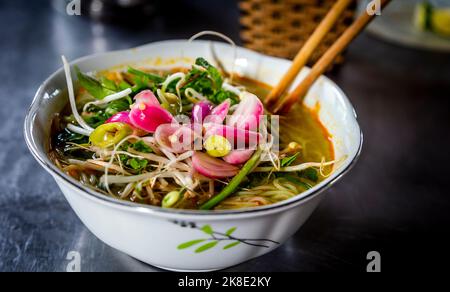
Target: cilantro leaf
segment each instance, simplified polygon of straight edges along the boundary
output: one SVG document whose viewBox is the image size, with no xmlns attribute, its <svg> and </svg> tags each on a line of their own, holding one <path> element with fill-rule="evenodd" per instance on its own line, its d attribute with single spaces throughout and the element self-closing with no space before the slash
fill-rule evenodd
<svg viewBox="0 0 450 292">
<path fill-rule="evenodd" d="M 104 111 L 100 109 L 96 109 L 96 110 L 83 115 L 83 119 L 85 120 L 87 124 L 93 128 L 96 128 L 101 125 L 104 124 L 109 117 Z"/>
<path fill-rule="evenodd" d="M 142 141 L 141 140 L 137 142 L 130 145 L 133 149 L 139 152 L 146 153 L 152 153 L 153 151 L 154 150 Z"/>
<path fill-rule="evenodd" d="M 128 160 L 127 165 L 131 167 L 133 169 L 139 171 L 143 169 L 148 165 L 148 161 L 144 159 L 132 158 Z"/>
<path fill-rule="evenodd" d="M 219 71 L 213 66 L 209 63 L 203 58 L 197 58 L 195 64 L 203 68 L 204 70 L 200 68 L 193 66 L 191 70 L 187 73 L 186 78 L 186 83 L 183 87 L 183 89 L 191 88 L 198 92 L 204 96 L 209 100 L 215 104 L 219 104 L 226 100 L 226 99 L 230 99 L 233 105 L 238 103 L 238 97 L 234 93 L 226 91 L 222 89 L 223 79 Z"/>
<path fill-rule="evenodd" d="M 209 76 L 213 82 L 213 89 L 216 91 L 221 89 L 223 84 L 223 79 L 219 71 L 207 61 L 203 58 L 197 58 L 196 61 L 196 65 L 200 66 L 206 69 L 209 75 Z"/>
<path fill-rule="evenodd" d="M 120 99 L 118 100 L 117 100 L 110 102 L 105 110 L 105 114 L 109 117 L 108 118 L 120 112 L 125 111 L 129 109 L 131 104 L 130 100 L 124 99 Z"/>
<path fill-rule="evenodd" d="M 88 124 L 92 127 L 95 128 L 105 123 L 107 119 L 120 112 L 128 110 L 131 104 L 132 100 L 129 98 L 124 98 L 122 99 L 113 101 L 109 103 L 107 107 L 103 109 L 96 106 L 92 106 L 87 109 L 88 113 L 84 114 L 83 113 L 83 117 Z"/>
<path fill-rule="evenodd" d="M 235 105 L 235 104 L 239 103 L 238 97 L 233 93 L 222 89 L 221 90 L 216 92 L 210 99 L 209 97 L 210 101 L 211 101 L 216 104 L 219 104 L 223 102 L 228 99 L 230 99 L 231 103 L 231 105 Z"/>
</svg>

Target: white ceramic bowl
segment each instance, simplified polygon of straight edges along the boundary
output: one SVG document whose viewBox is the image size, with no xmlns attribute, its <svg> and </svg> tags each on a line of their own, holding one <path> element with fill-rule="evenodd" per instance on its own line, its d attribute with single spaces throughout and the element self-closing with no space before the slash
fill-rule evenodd
<svg viewBox="0 0 450 292">
<path fill-rule="evenodd" d="M 293 235 L 312 213 L 323 197 L 324 191 L 339 179 L 350 169 L 359 155 L 362 144 L 362 137 L 353 107 L 342 91 L 331 81 L 325 77 L 321 77 L 305 99 L 304 104 L 311 108 L 320 103 L 319 118 L 332 135 L 336 158 L 348 157 L 331 176 L 313 188 L 294 198 L 269 206 L 245 210 L 223 211 L 206 211 L 170 210 L 120 201 L 92 191 L 66 175 L 53 165 L 46 154 L 49 144 L 50 125 L 53 114 L 59 112 L 67 102 L 66 85 L 63 69 L 60 69 L 48 78 L 38 90 L 25 121 L 25 136 L 28 147 L 35 158 L 54 178 L 73 209 L 89 230 L 105 243 L 139 260 L 164 269 L 182 271 L 206 271 L 223 269 L 265 254 L 282 245 L 289 237 Z M 201 56 L 211 60 L 210 42 L 198 41 L 192 43 L 182 40 L 153 43 L 138 48 L 90 56 L 74 61 L 71 65 L 78 65 L 82 71 L 96 71 L 126 64 L 136 64 L 155 67 L 172 67 L 192 62 L 196 57 Z M 242 75 L 274 85 L 292 63 L 286 60 L 262 55 L 243 48 L 238 48 L 234 69 Z M 229 71 L 233 65 L 233 52 L 228 45 L 214 43 L 215 48 Z M 296 82 L 306 74 L 306 69 Z M 185 242 L 184 248 L 179 248 Z M 220 238 L 217 242 L 213 238 Z"/>
</svg>

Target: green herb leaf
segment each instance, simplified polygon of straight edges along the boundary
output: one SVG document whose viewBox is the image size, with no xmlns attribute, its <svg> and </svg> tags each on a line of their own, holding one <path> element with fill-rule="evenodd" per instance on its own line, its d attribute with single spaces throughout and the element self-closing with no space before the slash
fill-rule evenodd
<svg viewBox="0 0 450 292">
<path fill-rule="evenodd" d="M 211 226 L 210 225 L 206 225 L 202 227 L 201 230 L 205 233 L 209 235 L 212 235 L 213 234 L 213 230 Z"/>
<path fill-rule="evenodd" d="M 200 66 L 206 69 L 209 74 L 209 76 L 213 82 L 214 84 L 214 90 L 218 90 L 222 88 L 223 80 L 221 75 L 219 71 L 213 66 L 203 58 L 197 58 L 196 61 L 196 65 Z"/>
<path fill-rule="evenodd" d="M 86 110 L 89 112 L 84 114 L 83 117 L 85 120 L 91 127 L 96 128 L 101 125 L 105 123 L 107 119 L 120 112 L 128 110 L 130 106 L 131 99 L 124 98 L 122 99 L 116 100 L 109 103 L 105 109 L 95 106 L 91 106 Z"/>
<path fill-rule="evenodd" d="M 88 91 L 91 95 L 97 99 L 102 99 L 107 96 L 112 94 L 116 92 L 114 91 L 106 88 L 102 86 L 102 85 L 99 81 L 94 78 L 87 75 L 81 72 L 79 68 L 75 66 L 75 68 L 78 80 L 81 86 L 82 87 Z"/>
<path fill-rule="evenodd" d="M 103 87 L 110 90 L 114 91 L 118 91 L 118 88 L 114 81 L 111 80 L 103 76 L 103 77 L 100 78 L 100 82 L 102 86 Z"/>
<path fill-rule="evenodd" d="M 233 227 L 229 229 L 226 233 L 227 236 L 231 236 L 237 228 L 235 227 Z"/>
<path fill-rule="evenodd" d="M 223 250 L 226 250 L 236 246 L 240 244 L 240 243 L 239 241 L 235 241 L 235 242 L 229 244 L 224 247 Z"/>
<path fill-rule="evenodd" d="M 125 99 L 121 99 L 110 102 L 105 110 L 105 113 L 108 118 L 120 112 L 124 111 L 129 110 L 130 106 L 130 101 L 124 98 Z"/>
<path fill-rule="evenodd" d="M 136 94 L 143 90 L 148 89 L 152 90 L 154 93 L 157 89 L 157 86 L 164 81 L 164 78 L 158 75 L 149 73 L 130 67 L 129 66 L 128 71 L 128 72 L 131 76 L 131 81 L 133 82 L 132 91 Z"/>
<path fill-rule="evenodd" d="M 99 109 L 98 109 L 94 112 L 89 112 L 88 114 L 84 114 L 83 117 L 83 118 L 91 127 L 96 128 L 101 125 L 104 124 L 109 117 L 103 110 Z"/>
<path fill-rule="evenodd" d="M 195 63 L 196 65 L 201 67 L 206 70 L 199 69 L 198 67 L 194 67 L 190 70 L 186 76 L 186 83 L 183 87 L 183 89 L 191 88 L 195 90 L 204 96 L 209 100 L 215 104 L 219 104 L 228 99 L 232 100 L 232 104 L 236 104 L 238 101 L 238 97 L 234 93 L 226 91 L 222 89 L 223 79 L 219 71 L 213 66 L 204 59 L 202 58 L 198 58 Z"/>
<path fill-rule="evenodd" d="M 220 241 L 213 241 L 211 242 L 199 247 L 199 248 L 195 250 L 195 253 L 200 253 L 208 250 L 216 246 L 219 242 Z"/>
<path fill-rule="evenodd" d="M 284 158 L 281 161 L 281 167 L 287 167 L 291 165 L 296 160 L 300 153 L 299 152 L 297 153 L 292 156 Z"/>
<path fill-rule="evenodd" d="M 235 104 L 239 103 L 238 97 L 233 93 L 229 91 L 226 91 L 222 89 L 218 91 L 213 95 L 213 96 L 209 98 L 209 100 L 216 104 L 219 104 L 223 102 L 228 99 L 232 100 L 231 101 L 231 105 L 235 105 Z"/>
<path fill-rule="evenodd" d="M 204 96 L 209 98 L 211 96 L 215 93 L 213 89 L 213 85 L 211 79 L 208 78 L 208 72 L 206 71 L 202 71 L 196 68 L 194 68 L 187 74 L 186 79 L 187 81 L 182 90 L 184 93 L 184 89 L 191 88 L 202 94 Z"/>
<path fill-rule="evenodd" d="M 152 153 L 153 151 L 153 149 L 146 144 L 141 140 L 137 142 L 130 145 L 130 147 L 139 152 L 146 153 Z"/>
<path fill-rule="evenodd" d="M 137 170 L 141 170 L 145 168 L 148 164 L 148 161 L 144 159 L 132 158 L 128 160 L 127 165 L 129 165 L 132 169 Z"/>
<path fill-rule="evenodd" d="M 123 164 L 127 164 L 128 160 L 128 156 L 124 154 L 119 154 L 119 158 L 120 160 Z"/>
<path fill-rule="evenodd" d="M 140 162 L 135 158 L 133 158 L 129 160 L 128 163 L 132 168 L 136 170 L 140 168 Z"/>
<path fill-rule="evenodd" d="M 182 249 L 186 249 L 202 242 L 206 241 L 206 239 L 197 239 L 199 240 L 194 240 L 187 242 L 184 243 L 179 245 L 177 248 L 177 249 L 182 250 Z"/>
<path fill-rule="evenodd" d="M 132 87 L 130 84 L 125 81 L 121 81 L 118 85 L 118 87 L 121 91 Z"/>
<path fill-rule="evenodd" d="M 55 143 L 57 147 L 64 147 L 67 142 L 71 142 L 79 144 L 83 144 L 88 142 L 88 137 L 87 137 L 83 135 L 72 132 L 66 128 L 63 131 L 56 135 L 55 139 Z"/>
<path fill-rule="evenodd" d="M 146 78 L 150 81 L 154 82 L 155 83 L 162 83 L 164 80 L 164 78 L 155 74 L 148 73 L 131 67 L 128 68 L 128 73 L 142 78 Z"/>
<path fill-rule="evenodd" d="M 80 145 L 89 143 L 88 137 L 72 132 L 66 128 L 62 131 L 58 133 L 54 136 L 52 138 L 54 142 L 55 150 L 62 155 L 69 157 L 73 157 L 79 159 L 88 159 L 92 158 L 92 152 L 78 149 L 74 149 L 72 144 L 68 144 L 69 142 L 78 144 Z"/>
<path fill-rule="evenodd" d="M 317 182 L 319 179 L 318 172 L 316 169 L 312 168 L 309 168 L 299 172 L 299 176 L 307 179 L 313 182 Z"/>
</svg>

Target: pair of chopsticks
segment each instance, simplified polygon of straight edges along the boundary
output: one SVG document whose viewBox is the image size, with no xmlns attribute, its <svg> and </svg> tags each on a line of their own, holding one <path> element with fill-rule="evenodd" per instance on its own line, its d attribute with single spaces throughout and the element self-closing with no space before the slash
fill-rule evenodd
<svg viewBox="0 0 450 292">
<path fill-rule="evenodd" d="M 354 0 L 338 0 L 310 37 L 294 59 L 292 65 L 275 88 L 271 92 L 267 97 L 265 101 L 267 108 L 272 110 L 276 114 L 287 113 L 296 102 L 302 99 L 306 95 L 310 88 L 332 63 L 334 60 L 351 42 L 374 18 L 376 14 L 370 14 L 364 11 L 354 22 L 326 52 L 317 62 L 313 67 L 306 78 L 302 80 L 300 84 L 281 101 L 281 97 L 286 91 L 297 75 L 305 65 L 315 50 L 348 6 Z M 380 0 L 381 9 L 385 7 L 391 0 Z"/>
</svg>

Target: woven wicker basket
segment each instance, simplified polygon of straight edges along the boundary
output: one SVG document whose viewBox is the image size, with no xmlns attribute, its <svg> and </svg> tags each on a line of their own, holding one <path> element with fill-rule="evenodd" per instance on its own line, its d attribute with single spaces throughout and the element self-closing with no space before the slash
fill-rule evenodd
<svg viewBox="0 0 450 292">
<path fill-rule="evenodd" d="M 328 12 L 336 0 L 240 0 L 239 5 L 241 13 L 240 23 L 242 27 L 241 32 L 241 37 L 245 46 L 251 49 L 270 55 L 285 58 L 292 59 Z M 335 26 L 328 34 L 311 58 L 308 65 L 314 64 L 352 22 L 356 6 L 356 1 L 352 4 L 343 14 Z M 344 59 L 340 55 L 336 60 L 336 63 L 341 63 Z"/>
</svg>

